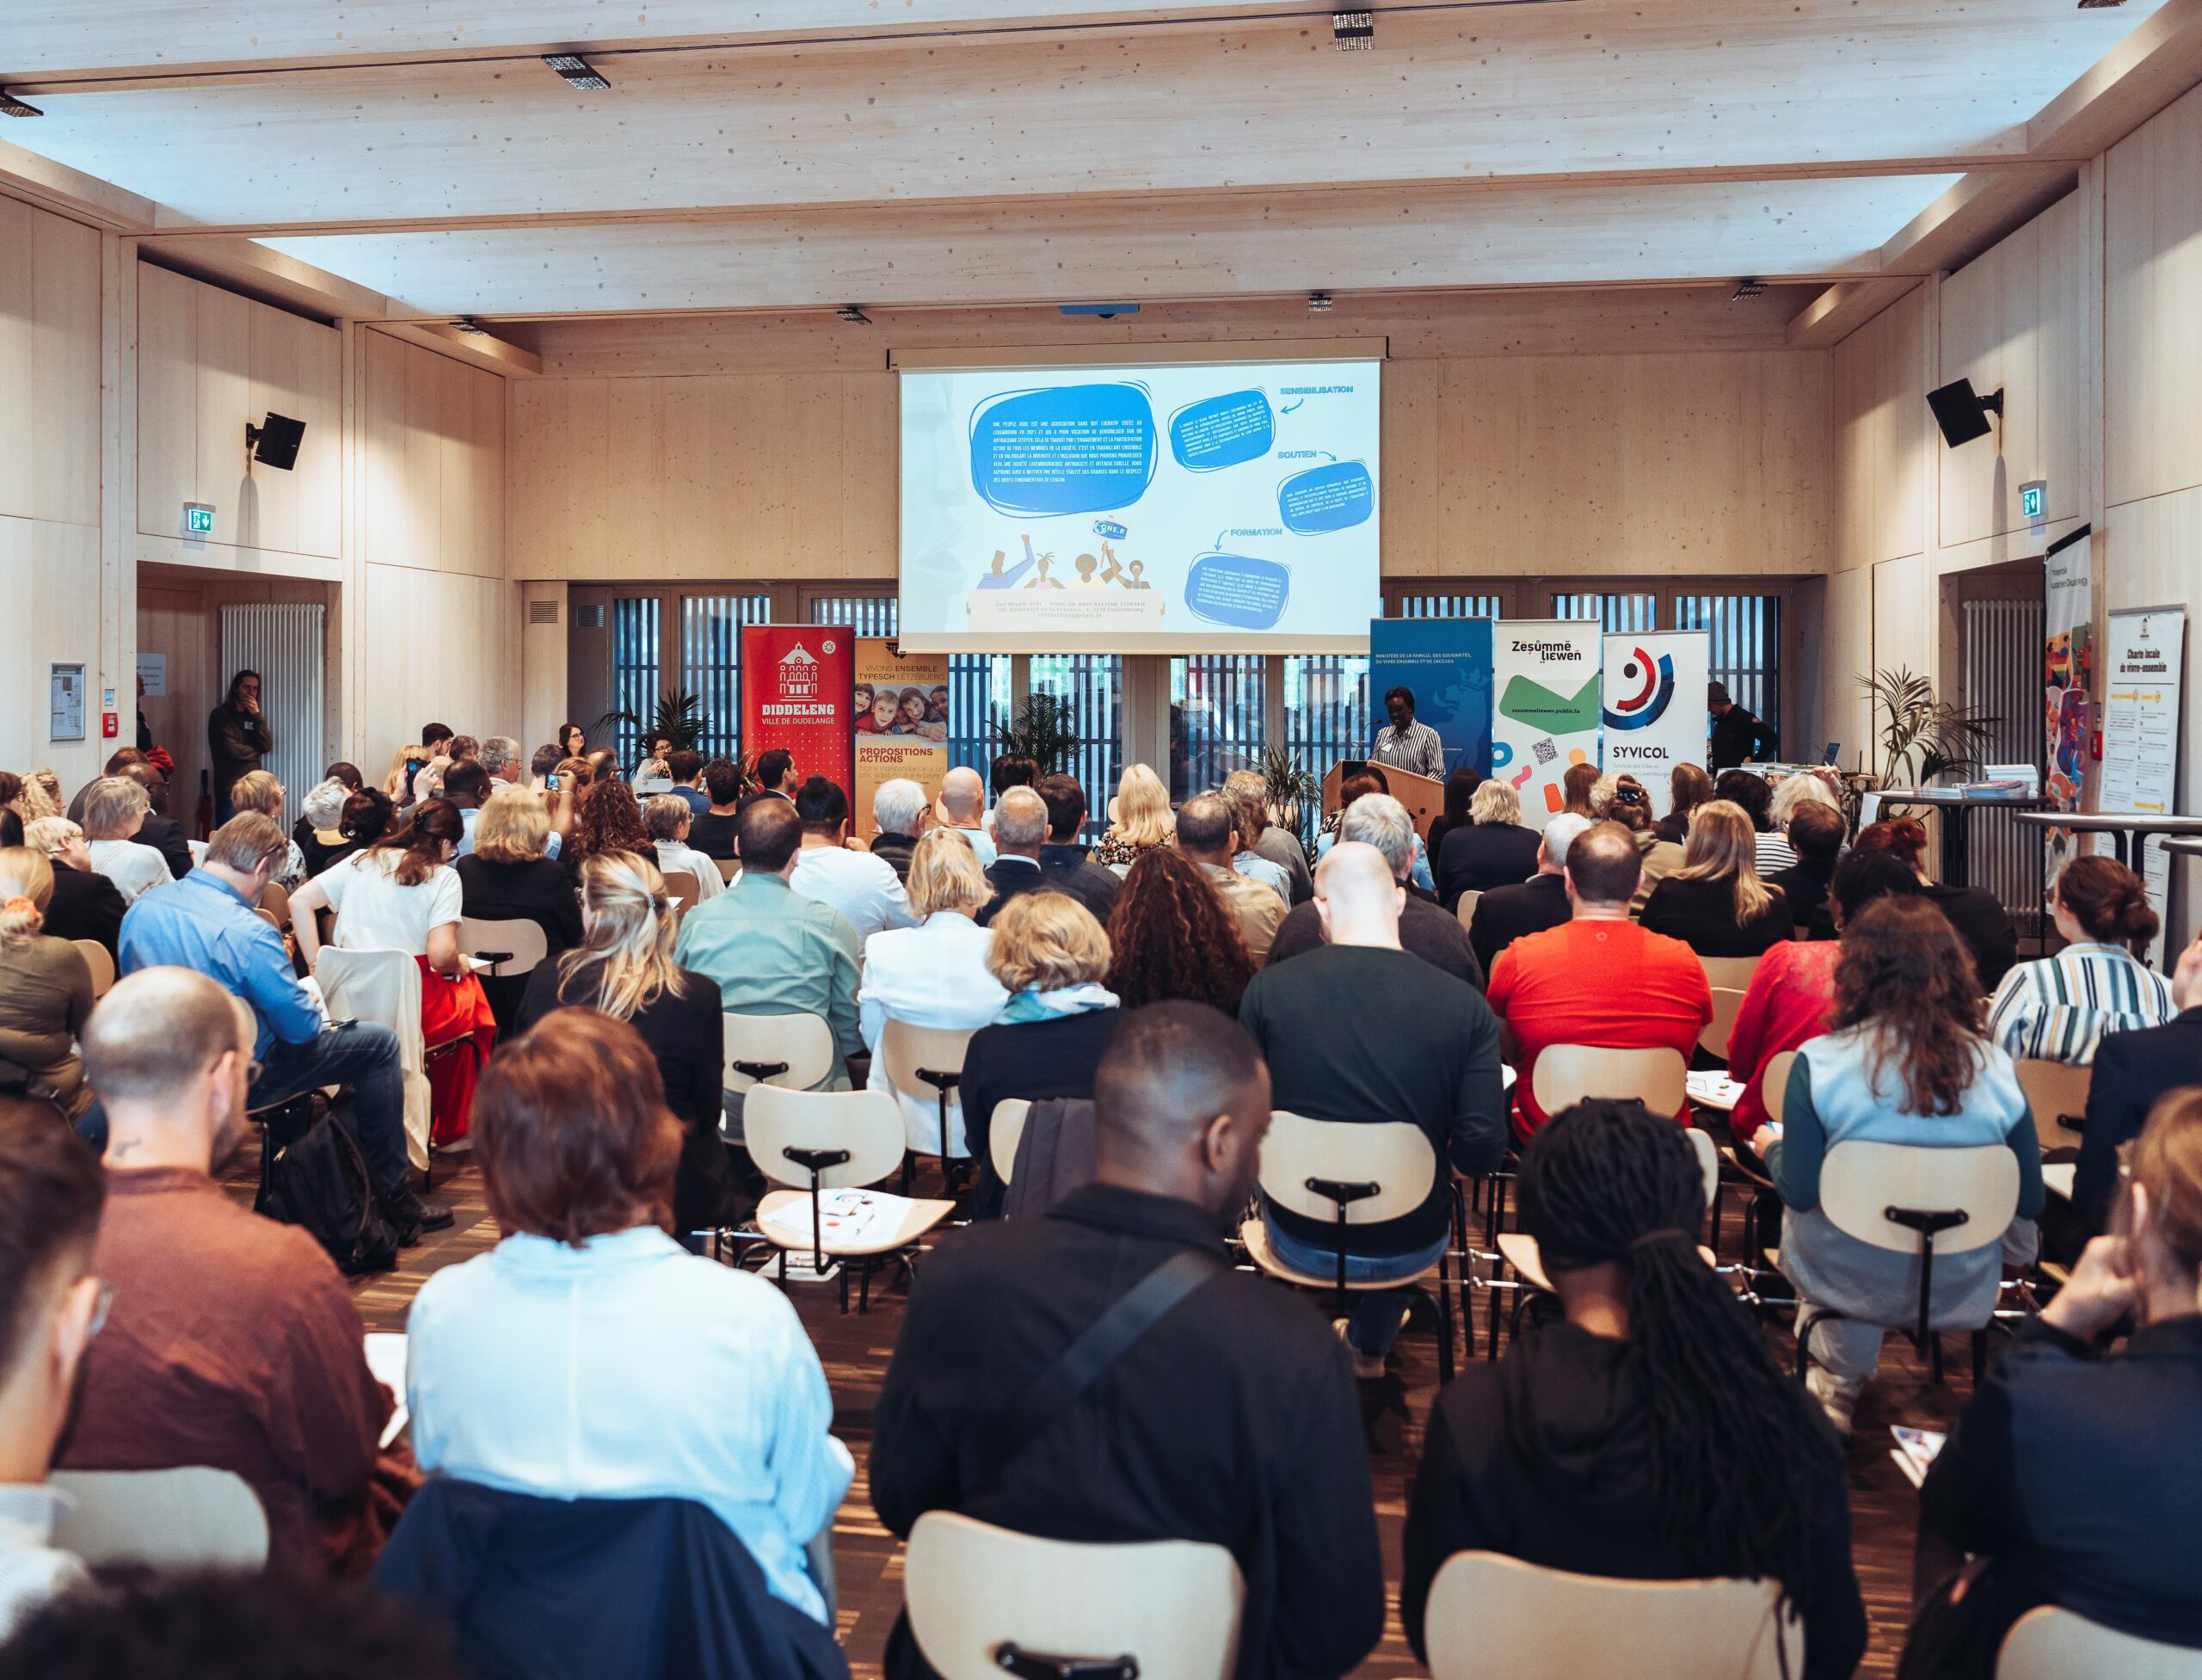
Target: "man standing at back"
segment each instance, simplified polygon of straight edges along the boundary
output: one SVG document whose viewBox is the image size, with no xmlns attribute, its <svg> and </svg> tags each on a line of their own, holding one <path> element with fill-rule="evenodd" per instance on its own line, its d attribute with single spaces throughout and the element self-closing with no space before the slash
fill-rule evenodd
<svg viewBox="0 0 2202 1680">
<path fill-rule="evenodd" d="M 924 1513 L 944 1510 L 1032 1535 L 1085 1542 L 1196 1540 L 1230 1549 L 1246 1585 L 1235 1675 L 1241 1680 L 1338 1677 L 1352 1670 L 1381 1635 L 1384 1597 L 1361 1412 L 1341 1350 L 1306 1300 L 1231 1271 L 1222 1241 L 1250 1195 L 1271 1105 L 1268 1080 L 1253 1047 L 1227 1018 L 1203 1005 L 1169 1001 L 1127 1015 L 1096 1070 L 1097 1177 L 1036 1220 L 977 1224 L 949 1238 L 930 1258 L 913 1290 L 874 1414 L 870 1479 L 873 1505 L 888 1528 L 906 1536 Z M 1004 1423 L 1077 1338 L 1165 1265 L 1187 1289 L 1029 1434 Z M 889 1680 L 915 1680 L 931 1672 L 903 1622 L 886 1655 Z"/>
<path fill-rule="evenodd" d="M 1711 721 L 1707 762 L 1714 774 L 1750 762 L 1769 762 L 1779 759 L 1779 735 L 1762 720 L 1732 701 L 1724 684 L 1715 681 L 1708 684 L 1708 711 Z"/>
<path fill-rule="evenodd" d="M 1401 949 L 1399 920 L 1406 895 L 1383 855 L 1367 843 L 1340 840 L 1316 869 L 1316 901 L 1326 945 L 1261 970 L 1246 988 L 1239 1015 L 1271 1068 L 1276 1107 L 1307 1118 L 1350 1123 L 1409 1123 L 1424 1133 L 1436 1159 L 1427 1194 L 1415 1210 L 1395 1220 L 1354 1226 L 1347 1277 L 1369 1283 L 1412 1279 L 1434 1265 L 1450 1239 L 1450 1171 L 1479 1175 L 1497 1167 L 1504 1148 L 1505 1126 L 1498 1024 L 1479 992 Z M 1356 1375 L 1375 1380 L 1404 1322 L 1410 1289 L 1357 1292 L 1351 1317 L 1336 1323 L 1355 1353 Z M 1320 1277 L 1335 1272 L 1334 1227 L 1264 1203 L 1263 1216 L 1271 1246 L 1287 1264 Z"/>
<path fill-rule="evenodd" d="M 1629 918 L 1629 904 L 1637 885 L 1641 860 L 1633 834 L 1610 820 L 1590 826 L 1569 845 L 1563 877 L 1572 919 L 1559 926 L 1518 938 L 1499 957 L 1490 979 L 1489 1001 L 1504 1020 L 1518 1077 L 1514 1094 L 1516 1133 L 1525 1141 L 1547 1119 L 1533 1092 L 1535 1061 L 1550 1043 L 1575 1043 L 1610 1048 L 1671 1047 L 1687 1059 L 1713 1011 L 1709 982 L 1696 953 L 1679 940 L 1646 931 Z"/>
<path fill-rule="evenodd" d="M 371 1490 L 393 1400 L 366 1365 L 362 1325 L 350 1293 L 329 1258 L 304 1231 L 252 1215 L 210 1177 L 243 1137 L 254 1024 L 249 1009 L 210 979 L 175 968 L 154 968 L 124 978 L 95 1009 L 83 1035 L 83 1058 L 108 1112 L 108 1202 L 91 1265 L 115 1290 L 108 1323 L 85 1357 L 78 1408 L 58 1462 L 64 1468 L 134 1470 L 206 1465 L 235 1472 L 251 1485 L 268 1517 L 270 1560 L 318 1575 L 363 1576 L 379 1548 L 384 1530 Z M 389 1480 L 409 1487 L 414 1474 L 403 1454 L 391 1462 Z"/>
<path fill-rule="evenodd" d="M 246 668 L 234 674 L 223 702 L 212 711 L 206 724 L 215 825 L 225 823 L 233 813 L 230 791 L 242 776 L 262 767 L 265 757 L 274 750 L 273 733 L 261 711 L 261 680 L 259 673 Z"/>
</svg>

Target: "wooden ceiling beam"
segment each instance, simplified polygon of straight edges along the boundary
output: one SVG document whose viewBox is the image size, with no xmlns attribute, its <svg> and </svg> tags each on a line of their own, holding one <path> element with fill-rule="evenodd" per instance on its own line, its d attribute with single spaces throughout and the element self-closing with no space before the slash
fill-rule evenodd
<svg viewBox="0 0 2202 1680">
<path fill-rule="evenodd" d="M 374 329 L 507 378 L 532 378 L 544 372 L 541 356 L 486 329 L 471 331 L 426 318 L 415 321 L 393 321 L 374 323 Z"/>
</svg>

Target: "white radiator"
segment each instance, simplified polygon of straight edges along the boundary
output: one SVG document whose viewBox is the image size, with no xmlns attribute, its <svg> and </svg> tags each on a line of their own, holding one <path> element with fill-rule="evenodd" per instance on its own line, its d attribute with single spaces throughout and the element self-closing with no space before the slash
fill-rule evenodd
<svg viewBox="0 0 2202 1680">
<path fill-rule="evenodd" d="M 287 797 L 282 822 L 286 832 L 299 813 L 299 801 L 321 778 L 325 765 L 325 608 L 320 604 L 243 604 L 220 607 L 220 680 L 225 689 L 236 671 L 250 668 L 261 675 L 261 707 L 276 743 L 266 764 L 281 780 Z"/>
<path fill-rule="evenodd" d="M 1964 697 L 1966 707 L 1996 718 L 1990 743 L 1981 754 L 1985 763 L 2034 765 L 2039 772 L 2045 754 L 2044 665 L 2045 602 L 2039 597 L 2018 600 L 1977 600 L 1963 602 Z M 1972 883 L 1990 888 L 2026 933 L 2036 931 L 2042 914 L 2042 844 L 2039 832 L 2017 823 L 2010 812 L 1987 809 L 1971 812 L 1971 877 Z"/>
</svg>

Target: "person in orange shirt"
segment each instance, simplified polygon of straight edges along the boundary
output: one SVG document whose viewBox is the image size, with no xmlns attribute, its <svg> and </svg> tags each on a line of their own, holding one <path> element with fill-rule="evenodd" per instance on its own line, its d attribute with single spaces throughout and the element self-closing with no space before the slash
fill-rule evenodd
<svg viewBox="0 0 2202 1680">
<path fill-rule="evenodd" d="M 1638 883 L 1641 859 L 1632 834 L 1608 820 L 1586 828 L 1568 847 L 1564 877 L 1572 914 L 1560 926 L 1517 938 L 1500 955 L 1490 977 L 1487 1000 L 1502 1018 L 1504 1048 L 1517 1071 L 1512 1126 L 1518 1139 L 1525 1140 L 1547 1121 L 1532 1092 L 1534 1063 L 1547 1044 L 1578 1043 L 1614 1048 L 1672 1047 L 1687 1058 L 1713 1012 L 1710 987 L 1701 962 L 1684 942 L 1648 932 L 1630 920 L 1629 904 Z"/>
</svg>

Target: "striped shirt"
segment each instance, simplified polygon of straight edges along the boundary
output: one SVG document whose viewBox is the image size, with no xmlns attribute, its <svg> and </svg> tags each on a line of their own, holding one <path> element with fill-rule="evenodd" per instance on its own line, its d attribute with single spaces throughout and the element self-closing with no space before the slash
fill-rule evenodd
<svg viewBox="0 0 2202 1680">
<path fill-rule="evenodd" d="M 1767 832 L 1755 835 L 1755 866 L 1762 877 L 1793 866 L 1799 861 L 1784 833 Z"/>
<path fill-rule="evenodd" d="M 2052 957 L 2014 965 L 1996 990 L 1990 1018 L 1990 1037 L 2015 1059 L 2042 1059 L 2072 1065 L 2089 1065 L 2104 1035 L 2165 1025 L 2177 1013 L 2168 978 L 2145 967 L 2119 946 L 2090 942 L 2069 945 Z"/>
</svg>

